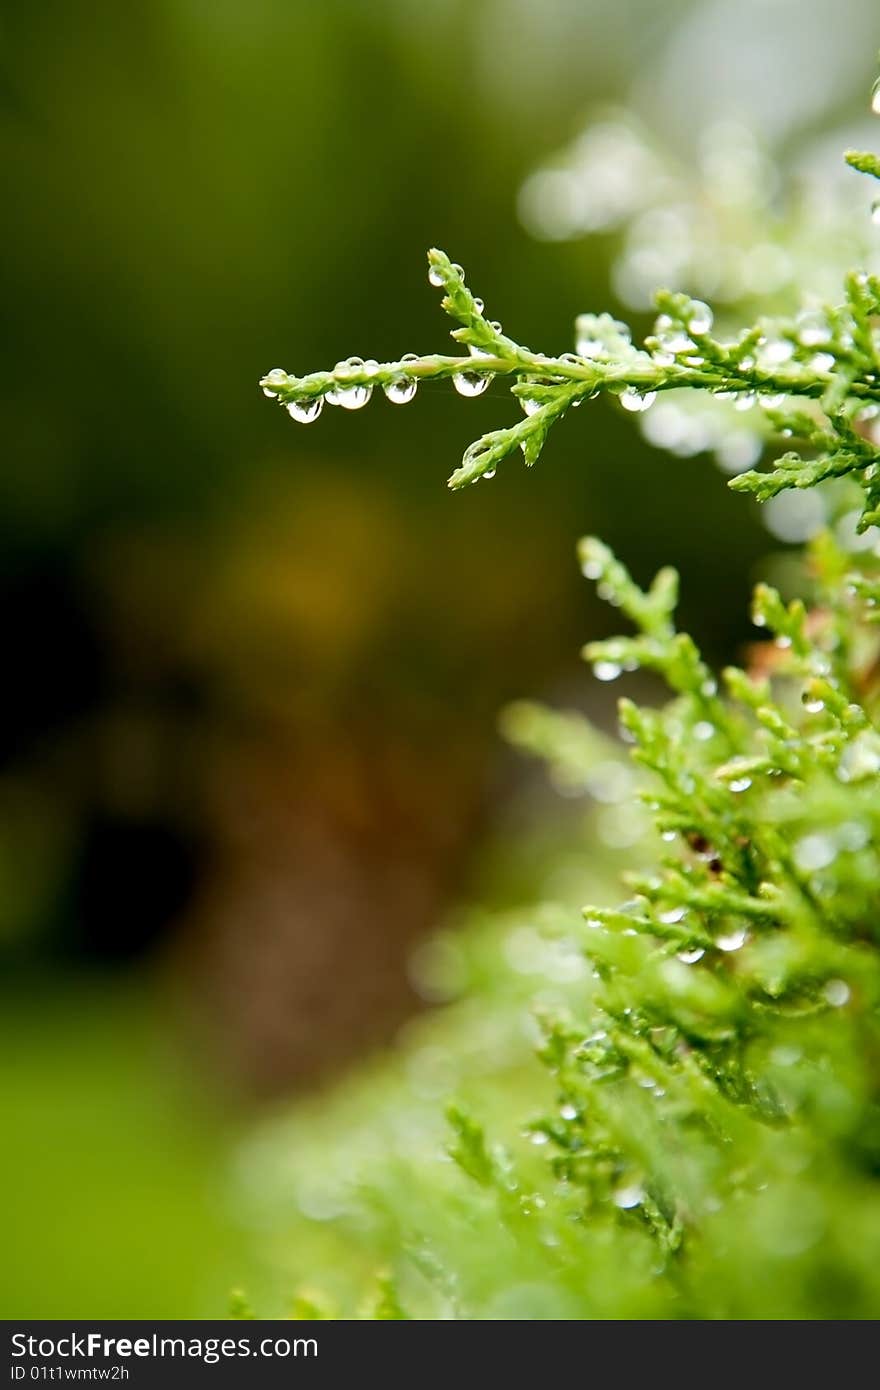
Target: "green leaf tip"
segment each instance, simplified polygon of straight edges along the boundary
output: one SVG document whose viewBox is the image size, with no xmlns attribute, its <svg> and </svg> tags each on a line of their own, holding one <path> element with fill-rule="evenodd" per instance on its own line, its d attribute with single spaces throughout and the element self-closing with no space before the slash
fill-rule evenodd
<svg viewBox="0 0 880 1390">
<path fill-rule="evenodd" d="M 850 150 L 844 153 L 844 158 L 847 164 L 855 170 L 873 177 L 880 179 L 880 157 L 873 153 Z"/>
</svg>

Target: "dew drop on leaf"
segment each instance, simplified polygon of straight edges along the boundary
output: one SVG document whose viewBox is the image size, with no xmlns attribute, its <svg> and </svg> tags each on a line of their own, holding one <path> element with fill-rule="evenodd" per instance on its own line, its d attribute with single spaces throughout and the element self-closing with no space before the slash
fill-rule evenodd
<svg viewBox="0 0 880 1390">
<path fill-rule="evenodd" d="M 805 872 L 817 871 L 830 866 L 837 856 L 837 847 L 831 835 L 820 832 L 815 832 L 802 837 L 796 842 L 793 852 L 794 862 L 799 869 Z"/>
<path fill-rule="evenodd" d="M 656 398 L 656 393 L 651 391 L 642 393 L 629 386 L 621 394 L 619 398 L 621 405 L 630 412 L 642 412 L 648 410 Z"/>
<path fill-rule="evenodd" d="M 410 377 L 400 376 L 385 385 L 384 390 L 387 399 L 394 404 L 406 404 L 414 398 L 417 388 L 417 379 Z"/>
<path fill-rule="evenodd" d="M 272 388 L 280 388 L 286 386 L 288 382 L 288 373 L 283 369 L 279 368 L 275 368 L 268 373 L 264 379 L 265 383 L 262 387 L 264 396 L 274 399 L 277 395 L 277 390 Z"/>
<path fill-rule="evenodd" d="M 702 335 L 710 332 L 714 322 L 712 310 L 703 301 L 694 301 L 692 305 L 692 311 L 687 323 L 688 331 L 692 334 Z"/>
<path fill-rule="evenodd" d="M 686 908 L 682 907 L 677 907 L 666 910 L 658 914 L 658 919 L 662 924 L 667 925 L 675 924 L 683 920 L 686 915 Z"/>
<path fill-rule="evenodd" d="M 464 397 L 476 397 L 482 394 L 488 387 L 492 378 L 491 374 L 465 371 L 454 374 L 453 379 L 453 384 L 456 391 Z"/>
<path fill-rule="evenodd" d="M 640 1185 L 633 1184 L 616 1189 L 612 1196 L 613 1204 L 623 1210 L 631 1209 L 640 1205 L 644 1197 L 644 1192 Z"/>
<path fill-rule="evenodd" d="M 715 938 L 715 943 L 718 949 L 728 953 L 733 952 L 741 948 L 744 944 L 747 938 L 747 932 L 745 926 L 741 926 L 720 935 Z"/>
<path fill-rule="evenodd" d="M 338 386 L 328 391 L 326 397 L 329 403 L 350 410 L 356 410 L 361 408 L 369 402 L 372 392 L 372 386 L 355 384 L 351 386 Z"/>
<path fill-rule="evenodd" d="M 822 991 L 824 999 L 833 1007 L 843 1007 L 848 1001 L 850 997 L 850 989 L 846 982 L 840 979 L 832 979 L 827 982 Z"/>
<path fill-rule="evenodd" d="M 316 421 L 320 415 L 324 404 L 324 397 L 305 398 L 288 402 L 286 408 L 291 418 L 299 423 L 307 424 Z"/>
</svg>

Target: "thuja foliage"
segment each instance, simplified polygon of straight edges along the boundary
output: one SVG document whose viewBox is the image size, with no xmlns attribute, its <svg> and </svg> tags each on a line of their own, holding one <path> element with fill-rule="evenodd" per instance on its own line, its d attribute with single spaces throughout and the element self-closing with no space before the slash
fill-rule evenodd
<svg viewBox="0 0 880 1390">
<path fill-rule="evenodd" d="M 438 1158 L 435 1190 L 422 1173 L 423 1207 L 400 1187 L 395 1235 L 364 1316 L 492 1316 L 474 1252 L 456 1258 L 439 1227 L 465 1226 L 484 1247 L 496 1287 L 513 1278 L 525 1292 L 507 1316 L 624 1317 L 874 1317 L 880 1310 L 880 663 L 880 473 L 880 281 L 859 273 L 848 275 L 840 303 L 720 336 L 705 303 L 662 292 L 654 332 L 638 347 L 625 326 L 605 314 L 578 319 L 576 351 L 553 358 L 524 348 L 488 319 L 456 264 L 432 250 L 429 273 L 469 355 L 408 357 L 386 365 L 357 359 L 302 377 L 272 371 L 261 384 L 299 420 L 315 419 L 323 403 L 362 406 L 378 385 L 393 402 L 410 400 L 422 380 L 450 377 L 462 395 L 478 395 L 493 377 L 508 377 L 523 418 L 475 441 L 450 481 L 455 488 L 488 476 L 518 447 L 532 465 L 559 417 L 602 392 L 631 410 L 649 409 L 657 393 L 684 387 L 762 407 L 768 462 L 730 482 L 759 500 L 824 483 L 830 517 L 852 519 L 815 537 L 804 557 L 800 597 L 786 599 L 766 583 L 755 590 L 753 620 L 761 633 L 743 665 L 713 674 L 690 637 L 676 628 L 677 575 L 665 568 L 644 591 L 599 539 L 580 542 L 581 569 L 627 622 L 627 634 L 586 646 L 584 656 L 602 681 L 641 669 L 662 677 L 672 696 L 660 709 L 621 701 L 620 725 L 639 776 L 632 794 L 649 810 L 658 834 L 652 869 L 628 875 L 628 899 L 614 907 L 588 907 L 580 920 L 553 913 L 545 927 L 588 964 L 562 1000 L 540 1006 L 538 1055 L 550 1079 L 547 1099 L 533 1114 L 493 1115 L 491 1134 L 471 1108 L 450 1104 L 448 1151 L 461 1173 L 457 1188 Z M 609 758 L 607 740 L 580 717 L 521 704 L 505 718 L 512 741 L 545 759 L 569 790 L 585 786 Z M 880 178 L 877 158 L 851 153 L 853 168 Z"/>
</svg>

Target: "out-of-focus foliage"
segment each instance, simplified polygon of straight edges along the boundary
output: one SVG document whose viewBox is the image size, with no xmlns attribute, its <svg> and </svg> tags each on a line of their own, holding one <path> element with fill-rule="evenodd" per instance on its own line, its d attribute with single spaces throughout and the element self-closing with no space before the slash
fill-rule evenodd
<svg viewBox="0 0 880 1390">
<path fill-rule="evenodd" d="M 387 1265 L 408 1316 L 499 1318 L 871 1318 L 880 1304 L 875 1254 L 880 1234 L 880 1020 L 880 960 L 874 916 L 880 874 L 879 552 L 846 554 L 826 532 L 811 548 L 804 583 L 811 607 L 759 588 L 753 617 L 769 637 L 754 646 L 748 670 L 727 669 L 725 698 L 691 642 L 672 627 L 675 580 L 670 571 L 643 594 L 605 548 L 592 540 L 581 548 L 585 565 L 641 632 L 593 645 L 586 652 L 601 680 L 644 664 L 665 674 L 675 697 L 662 711 L 622 702 L 621 723 L 641 769 L 640 792 L 666 845 L 657 868 L 628 875 L 633 898 L 621 907 L 586 909 L 581 924 L 562 907 L 440 938 L 417 965 L 435 998 L 461 994 L 461 1000 L 416 1027 L 402 1064 L 346 1089 L 330 1114 L 300 1111 L 291 1125 L 248 1147 L 242 1169 L 255 1208 L 292 1198 L 310 1228 L 274 1232 L 280 1269 L 323 1286 L 337 1315 L 352 1315 L 358 1278 Z M 521 705 L 507 714 L 507 731 L 521 746 L 549 759 L 559 780 L 627 809 L 633 793 L 618 754 L 579 718 Z M 525 1068 L 530 1015 L 550 1084 Z M 451 1090 L 460 1097 L 448 1112 L 451 1143 L 441 1121 L 439 1096 Z"/>
<path fill-rule="evenodd" d="M 773 394 L 766 415 L 769 439 L 802 438 L 807 457 L 789 452 L 733 483 L 763 500 L 790 489 L 823 488 L 839 538 L 824 530 L 807 550 L 800 596 L 787 602 L 766 583 L 754 592 L 753 622 L 768 638 L 754 645 L 747 667 L 724 670 L 725 695 L 693 640 L 674 626 L 679 576 L 666 567 L 645 592 L 600 540 L 581 542 L 582 570 L 637 632 L 589 644 L 583 653 L 602 682 L 644 669 L 663 677 L 673 699 L 659 710 L 621 701 L 620 726 L 642 774 L 638 793 L 666 847 L 651 870 L 626 874 L 633 897 L 620 906 L 586 908 L 580 924 L 553 910 L 506 938 L 507 965 L 544 972 L 557 989 L 531 999 L 541 1060 L 555 1092 L 528 1117 L 510 1086 L 523 1000 L 499 951 L 453 1020 L 447 1051 L 425 1042 L 411 1054 L 413 1081 L 388 1085 L 383 1110 L 345 1145 L 345 1177 L 317 1167 L 313 1141 L 297 1146 L 294 1191 L 301 1211 L 373 1259 L 390 1262 L 362 1316 L 621 1318 L 872 1318 L 880 1305 L 875 1256 L 880 1234 L 880 948 L 875 917 L 880 865 L 880 663 L 875 421 L 880 403 L 880 283 L 865 273 L 849 276 L 845 307 L 815 310 L 789 325 L 761 320 L 727 345 L 711 338 L 712 311 L 684 295 L 660 295 L 661 321 L 640 353 L 625 328 L 606 316 L 579 324 L 578 354 L 550 359 L 521 348 L 485 317 L 456 266 L 432 252 L 431 269 L 471 356 L 339 365 L 333 372 L 292 379 L 278 372 L 262 383 L 297 416 L 324 402 L 365 404 L 374 382 L 408 397 L 420 377 L 450 376 L 474 395 L 486 373 L 513 374 L 525 419 L 472 445 L 453 484 L 484 476 L 519 443 L 531 464 L 555 418 L 603 388 L 631 394 L 635 409 L 652 408 L 655 391 L 682 387 L 737 396 L 751 410 L 758 394 Z M 547 758 L 563 787 L 615 787 L 622 803 L 634 799 L 600 735 L 578 719 L 520 705 L 508 715 L 508 730 L 519 744 Z M 433 1086 L 478 1091 L 449 1105 L 445 1166 L 435 1151 L 439 1134 L 414 1113 L 411 1092 Z M 461 988 L 442 945 L 435 978 Z M 856 154 L 853 166 L 876 175 L 876 160 Z"/>
</svg>

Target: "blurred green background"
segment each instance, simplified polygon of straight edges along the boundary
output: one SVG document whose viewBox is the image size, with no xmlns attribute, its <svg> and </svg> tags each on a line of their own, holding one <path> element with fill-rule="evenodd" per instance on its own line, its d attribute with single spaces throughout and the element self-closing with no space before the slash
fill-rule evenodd
<svg viewBox="0 0 880 1390">
<path fill-rule="evenodd" d="M 569 349 L 575 313 L 604 307 L 649 322 L 619 258 L 634 188 L 604 215 L 581 187 L 579 220 L 543 216 L 553 184 L 532 179 L 615 106 L 643 124 L 667 173 L 646 201 L 700 186 L 699 128 L 751 129 L 784 171 L 836 170 L 836 151 L 863 117 L 878 39 L 873 0 L 749 0 L 734 13 L 714 0 L 394 0 L 368 5 L 338 0 L 154 0 L 129 5 L 51 1 L 3 10 L 0 127 L 4 166 L 2 429 L 3 764 L 0 773 L 0 942 L 3 954 L 2 1077 L 7 1246 L 0 1303 L 4 1316 L 196 1316 L 221 1310 L 232 1284 L 261 1287 L 263 1234 L 239 1212 L 230 1156 L 266 1107 L 325 1084 L 390 1039 L 420 1003 L 405 972 L 410 951 L 462 896 L 481 891 L 486 847 L 515 777 L 496 738 L 497 709 L 513 695 L 579 695 L 578 645 L 608 626 L 576 572 L 573 542 L 588 529 L 612 542 L 640 578 L 671 559 L 684 571 L 683 618 L 716 659 L 746 639 L 745 595 L 768 538 L 704 455 L 670 460 L 604 404 L 571 419 L 531 474 L 511 461 L 494 482 L 453 497 L 443 483 L 469 440 L 511 416 L 502 384 L 471 403 L 438 386 L 401 411 L 379 399 L 358 416 L 326 410 L 318 426 L 300 430 L 263 399 L 255 383 L 272 365 L 305 372 L 354 353 L 381 358 L 444 347 L 446 327 L 425 277 L 425 247 L 446 247 L 511 334 L 549 352 Z M 516 896 L 523 871 L 493 869 L 492 892 Z M 784 177 L 763 194 L 785 236 Z M 719 197 L 735 236 L 749 237 L 744 210 Z"/>
</svg>

